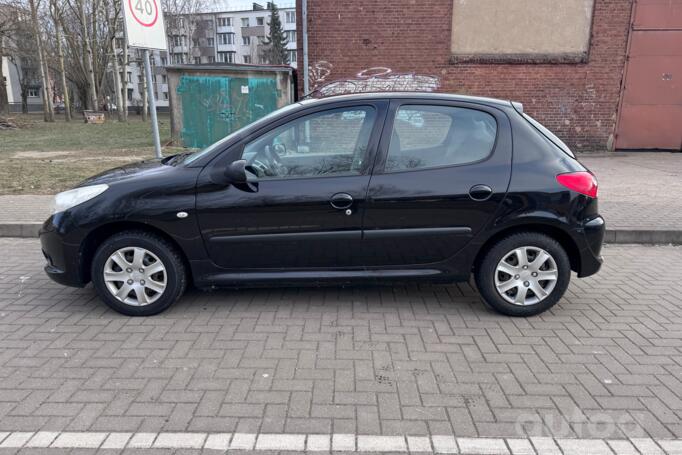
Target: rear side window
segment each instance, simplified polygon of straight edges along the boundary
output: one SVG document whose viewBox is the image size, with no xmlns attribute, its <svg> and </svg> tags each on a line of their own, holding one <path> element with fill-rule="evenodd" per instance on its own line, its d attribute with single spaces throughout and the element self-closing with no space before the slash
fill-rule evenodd
<svg viewBox="0 0 682 455">
<path fill-rule="evenodd" d="M 446 106 L 404 105 L 397 111 L 391 136 L 385 172 L 396 172 L 471 163 L 481 160 L 489 156 L 493 149 L 497 133 L 497 122 L 491 114 L 473 109 Z"/>
</svg>

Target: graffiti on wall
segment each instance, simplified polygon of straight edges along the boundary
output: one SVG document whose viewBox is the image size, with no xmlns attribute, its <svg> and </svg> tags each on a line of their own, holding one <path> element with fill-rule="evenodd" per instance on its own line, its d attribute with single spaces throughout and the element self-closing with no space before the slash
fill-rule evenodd
<svg viewBox="0 0 682 455">
<path fill-rule="evenodd" d="M 435 76 L 410 73 L 394 73 L 391 68 L 378 66 L 364 69 L 351 78 L 330 80 L 330 76 L 333 71 L 333 66 L 330 62 L 324 60 L 313 63 L 309 68 L 309 74 L 312 90 L 309 96 L 316 97 L 323 97 L 343 94 L 392 91 L 436 91 L 440 86 L 440 79 Z"/>
</svg>

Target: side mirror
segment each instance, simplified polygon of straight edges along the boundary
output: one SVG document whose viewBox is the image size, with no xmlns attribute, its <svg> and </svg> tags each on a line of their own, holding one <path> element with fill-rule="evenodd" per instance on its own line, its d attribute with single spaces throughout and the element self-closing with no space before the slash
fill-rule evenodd
<svg viewBox="0 0 682 455">
<path fill-rule="evenodd" d="M 252 192 L 258 192 L 258 180 L 257 176 L 249 164 L 248 166 L 246 160 L 237 160 L 230 164 L 225 171 L 224 175 L 228 183 L 232 184 L 236 187 L 245 191 Z"/>
</svg>

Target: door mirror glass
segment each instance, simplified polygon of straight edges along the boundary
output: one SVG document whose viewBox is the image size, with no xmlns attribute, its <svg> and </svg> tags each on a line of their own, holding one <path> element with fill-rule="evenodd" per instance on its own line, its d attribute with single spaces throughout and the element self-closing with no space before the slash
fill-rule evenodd
<svg viewBox="0 0 682 455">
<path fill-rule="evenodd" d="M 228 183 L 229 183 L 240 189 L 252 192 L 256 192 L 258 187 L 258 179 L 252 168 L 247 164 L 246 160 L 237 160 L 230 164 L 225 171 L 225 177 Z"/>
</svg>

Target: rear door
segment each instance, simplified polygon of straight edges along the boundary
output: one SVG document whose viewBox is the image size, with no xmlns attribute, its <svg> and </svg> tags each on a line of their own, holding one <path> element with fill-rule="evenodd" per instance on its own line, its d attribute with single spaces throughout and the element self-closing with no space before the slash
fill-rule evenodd
<svg viewBox="0 0 682 455">
<path fill-rule="evenodd" d="M 478 234 L 491 219 L 507 190 L 511 174 L 512 143 L 509 120 L 501 110 L 479 104 L 405 99 L 392 101 L 379 148 L 379 153 L 368 191 L 365 215 L 363 248 L 366 266 L 406 266 L 441 262 L 453 257 Z"/>
</svg>

